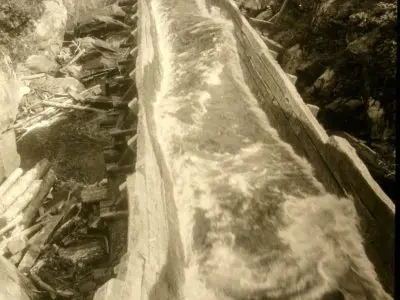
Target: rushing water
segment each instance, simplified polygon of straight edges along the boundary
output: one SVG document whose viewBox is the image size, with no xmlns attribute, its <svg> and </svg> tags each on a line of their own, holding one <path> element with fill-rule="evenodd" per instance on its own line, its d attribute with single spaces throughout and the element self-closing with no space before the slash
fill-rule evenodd
<svg viewBox="0 0 400 300">
<path fill-rule="evenodd" d="M 323 295 L 339 289 L 349 299 L 368 299 L 367 294 L 380 295 L 378 299 L 387 299 L 362 248 L 362 239 L 357 228 L 357 216 L 351 200 L 331 196 L 317 180 L 309 163 L 295 154 L 291 146 L 282 141 L 245 83 L 233 33 L 233 24 L 221 15 L 215 7 L 208 8 L 203 0 L 152 0 L 152 5 L 157 31 L 163 78 L 154 107 L 158 139 L 164 153 L 173 182 L 181 236 L 184 246 L 186 272 L 181 297 L 188 300 L 213 299 L 322 299 Z"/>
</svg>

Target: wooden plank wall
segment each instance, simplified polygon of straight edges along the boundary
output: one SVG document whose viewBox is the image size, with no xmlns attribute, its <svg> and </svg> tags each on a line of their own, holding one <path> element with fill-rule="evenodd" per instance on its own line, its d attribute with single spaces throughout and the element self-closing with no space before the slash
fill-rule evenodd
<svg viewBox="0 0 400 300">
<path fill-rule="evenodd" d="M 96 300 L 105 300 L 152 299 L 157 300 L 178 299 L 178 288 L 183 280 L 183 253 L 172 190 L 172 186 L 160 147 L 155 137 L 155 124 L 153 118 L 152 104 L 155 100 L 161 78 L 158 47 L 155 29 L 155 21 L 150 13 L 152 0 L 138 0 L 138 21 L 137 40 L 139 41 L 135 77 L 138 88 L 139 112 L 136 172 L 128 177 L 127 182 L 129 205 L 129 220 L 127 264 L 127 268 L 123 276 L 109 281 L 98 290 L 94 298 Z"/>
</svg>

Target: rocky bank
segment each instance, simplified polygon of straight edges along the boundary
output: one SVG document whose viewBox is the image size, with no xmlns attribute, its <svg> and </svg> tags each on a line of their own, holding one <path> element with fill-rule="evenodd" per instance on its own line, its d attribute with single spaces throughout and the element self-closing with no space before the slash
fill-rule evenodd
<svg viewBox="0 0 400 300">
<path fill-rule="evenodd" d="M 296 86 L 305 101 L 320 107 L 318 119 L 329 132 L 341 135 L 349 134 L 355 137 L 360 148 L 368 147 L 367 154 L 359 154 L 369 168 L 373 176 L 391 198 L 395 200 L 395 162 L 396 152 L 395 148 L 396 132 L 396 41 L 397 5 L 395 1 L 315 0 L 246 0 L 237 2 L 243 13 L 248 17 L 254 17 L 274 23 L 268 30 L 268 36 L 283 45 L 286 50 L 278 59 L 284 70 L 288 73 L 295 74 L 298 78 Z M 283 6 L 285 8 L 277 15 Z"/>
</svg>

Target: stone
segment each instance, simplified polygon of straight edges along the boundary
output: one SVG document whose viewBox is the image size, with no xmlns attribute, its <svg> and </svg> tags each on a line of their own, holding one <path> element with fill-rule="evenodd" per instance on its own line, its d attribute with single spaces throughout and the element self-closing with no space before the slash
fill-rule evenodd
<svg viewBox="0 0 400 300">
<path fill-rule="evenodd" d="M 96 282 L 92 281 L 88 281 L 79 286 L 79 291 L 83 294 L 87 294 L 95 290 L 97 286 Z"/>
<path fill-rule="evenodd" d="M 356 55 L 365 55 L 369 53 L 371 53 L 373 47 L 377 41 L 381 36 L 379 28 L 351 42 L 347 45 L 347 49 L 353 54 Z"/>
<path fill-rule="evenodd" d="M 347 99 L 339 98 L 324 107 L 324 110 L 330 110 L 336 112 L 352 111 L 358 108 L 363 105 L 362 101 L 359 99 Z"/>
<path fill-rule="evenodd" d="M 107 198 L 108 190 L 109 189 L 105 186 L 101 186 L 103 187 L 87 187 L 82 190 L 81 194 L 82 202 L 87 203 L 89 203 L 98 202 Z"/>
<path fill-rule="evenodd" d="M 20 163 L 20 157 L 17 151 L 16 143 L 16 139 L 14 130 L 9 130 L 0 134 L 0 182 L 2 182 L 4 178 L 9 176 L 15 169 L 19 167 Z"/>
<path fill-rule="evenodd" d="M 334 70 L 327 68 L 322 75 L 320 75 L 314 83 L 313 86 L 315 90 L 322 90 L 327 89 L 332 86 L 333 86 L 333 82 L 335 74 Z"/>
<path fill-rule="evenodd" d="M 298 67 L 302 64 L 302 60 L 303 52 L 301 49 L 300 44 L 296 44 L 288 49 L 283 53 L 281 63 L 282 67 L 287 73 L 296 74 Z"/>
<path fill-rule="evenodd" d="M 52 76 L 48 75 L 47 76 L 36 80 L 31 82 L 30 86 L 33 90 L 37 87 L 45 90 L 55 94 L 58 93 L 66 94 L 70 90 L 78 92 L 83 91 L 85 88 L 83 84 L 78 80 L 72 77 L 68 77 L 56 78 Z"/>
<path fill-rule="evenodd" d="M 85 88 L 83 84 L 78 80 L 76 78 L 70 77 L 65 77 L 61 78 L 55 78 L 55 82 L 59 85 L 59 87 L 65 91 L 68 91 L 68 89 L 71 89 L 78 92 L 83 91 Z"/>
<path fill-rule="evenodd" d="M 330 130 L 344 130 L 346 127 L 346 131 L 353 132 L 360 132 L 368 130 L 365 118 L 365 111 L 364 104 L 361 99 L 352 99 L 338 98 L 321 109 L 318 115 L 318 119 Z"/>
<path fill-rule="evenodd" d="M 32 55 L 30 56 L 29 56 L 25 63 L 27 68 L 33 72 L 36 73 L 51 73 L 55 72 L 60 68 L 59 64 L 55 62 L 55 61 L 44 55 Z"/>
<path fill-rule="evenodd" d="M 7 247 L 10 253 L 14 255 L 15 254 L 23 250 L 27 247 L 27 238 L 23 236 L 18 236 L 13 238 L 7 243 Z"/>
</svg>

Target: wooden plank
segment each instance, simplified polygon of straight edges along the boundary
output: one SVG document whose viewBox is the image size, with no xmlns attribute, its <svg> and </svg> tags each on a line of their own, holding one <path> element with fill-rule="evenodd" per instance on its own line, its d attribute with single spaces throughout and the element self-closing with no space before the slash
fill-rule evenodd
<svg viewBox="0 0 400 300">
<path fill-rule="evenodd" d="M 23 171 L 21 168 L 17 168 L 7 177 L 5 181 L 1 183 L 0 188 L 0 197 L 19 179 L 23 173 Z"/>
<path fill-rule="evenodd" d="M 134 82 L 128 89 L 123 96 L 121 100 L 121 101 L 125 102 L 129 102 L 130 101 L 137 95 L 137 90 L 136 85 Z"/>
<path fill-rule="evenodd" d="M 42 202 L 45 198 L 56 181 L 56 177 L 54 172 L 51 168 L 44 177 L 43 182 L 41 188 L 39 192 L 34 199 L 30 202 L 26 208 L 23 213 L 23 217 L 21 221 L 21 225 L 24 229 L 28 227 L 32 224 Z"/>
<path fill-rule="evenodd" d="M 109 212 L 105 212 L 100 214 L 100 218 L 103 219 L 109 220 L 110 219 L 119 219 L 124 217 L 128 217 L 129 213 L 128 211 L 113 211 Z"/>
<path fill-rule="evenodd" d="M 25 191 L 22 195 L 17 198 L 13 204 L 9 207 L 7 209 L 0 217 L 8 222 L 15 218 L 36 198 L 40 191 L 42 184 L 42 180 L 34 180 L 31 184 Z"/>
<path fill-rule="evenodd" d="M 138 100 L 135 96 L 135 98 L 129 102 L 128 106 L 131 111 L 136 115 L 137 115 L 139 110 Z"/>
<path fill-rule="evenodd" d="M 134 47 L 133 50 L 130 51 L 130 54 L 133 58 L 134 59 L 136 60 L 138 52 L 138 48 L 136 47 Z"/>
<path fill-rule="evenodd" d="M 28 273 L 35 263 L 41 252 L 42 247 L 44 246 L 51 237 L 51 235 L 54 231 L 58 225 L 62 218 L 61 214 L 56 216 L 52 216 L 40 232 L 36 233 L 29 241 L 29 247 L 18 267 L 19 270 L 24 273 Z"/>
<path fill-rule="evenodd" d="M 278 43 L 269 38 L 265 36 L 261 35 L 261 37 L 262 39 L 269 49 L 274 51 L 278 53 L 281 53 L 284 49 L 284 47 Z"/>
<path fill-rule="evenodd" d="M 129 174 L 133 172 L 134 170 L 134 165 L 132 164 L 120 166 L 117 164 L 107 164 L 106 167 L 106 171 L 107 173 L 115 175 L 116 174 Z"/>
<path fill-rule="evenodd" d="M 135 133 L 135 129 L 134 129 L 128 128 L 130 129 L 114 129 L 110 131 L 110 135 L 114 137 L 125 136 L 133 135 Z"/>
<path fill-rule="evenodd" d="M 101 239 L 96 239 L 96 240 L 75 246 L 71 246 L 66 248 L 58 247 L 57 252 L 60 258 L 64 261 L 69 263 L 73 265 L 79 265 L 86 266 L 105 259 L 107 255 L 104 243 Z"/>
<path fill-rule="evenodd" d="M 248 20 L 248 21 L 251 25 L 260 29 L 266 30 L 271 29 L 273 28 L 274 24 L 271 22 L 266 21 L 250 17 Z"/>
<path fill-rule="evenodd" d="M 34 180 L 39 179 L 47 172 L 50 167 L 50 163 L 47 159 L 43 159 L 36 164 L 32 169 L 28 171 L 17 180 L 14 185 L 5 192 L 0 198 L 0 213 L 4 212 L 14 203 L 17 198 L 23 194 L 25 190 L 29 187 Z"/>
<path fill-rule="evenodd" d="M 99 186 L 101 187 L 90 187 L 84 188 L 81 192 L 81 196 L 83 204 L 84 203 L 91 203 L 98 202 L 107 198 L 108 192 L 108 188 L 104 186 Z"/>
</svg>

